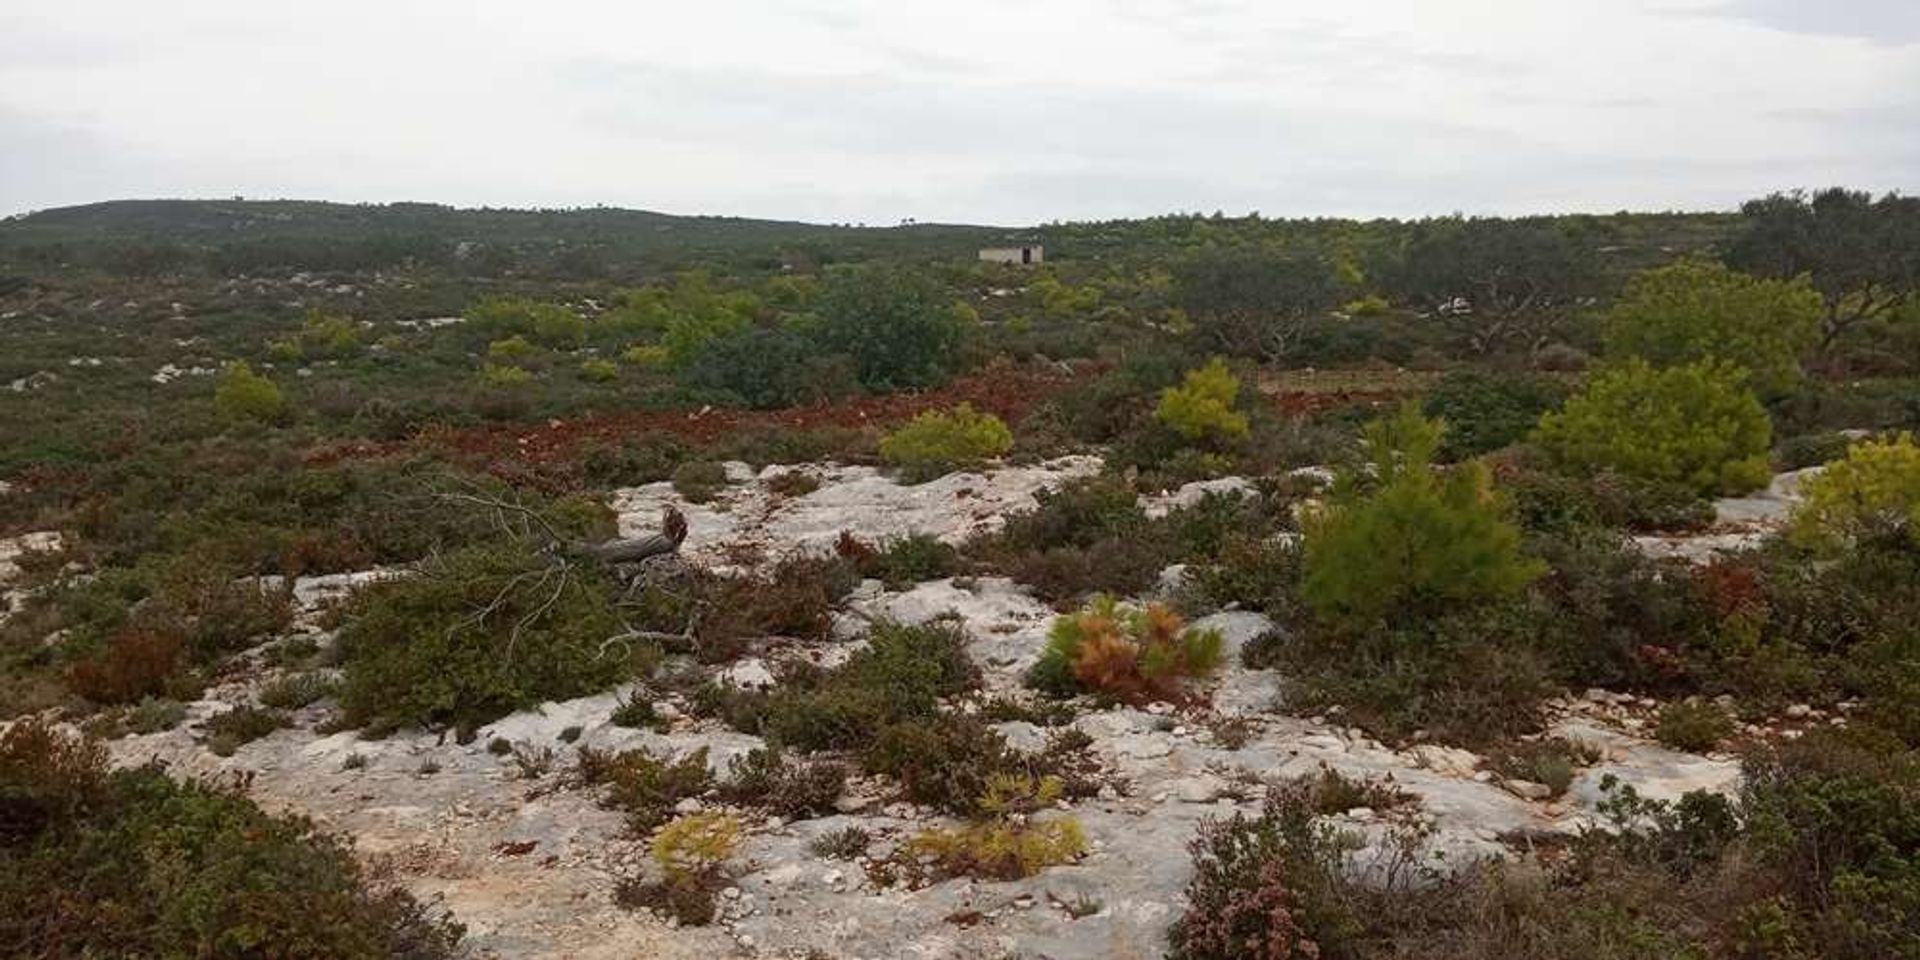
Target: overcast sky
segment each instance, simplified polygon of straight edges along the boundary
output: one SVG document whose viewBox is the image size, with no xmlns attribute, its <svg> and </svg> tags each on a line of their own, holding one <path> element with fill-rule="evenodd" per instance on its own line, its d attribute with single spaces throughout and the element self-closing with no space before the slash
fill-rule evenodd
<svg viewBox="0 0 1920 960">
<path fill-rule="evenodd" d="M 907 219 L 1011 224 L 1219 209 L 1279 216 L 1721 208 L 1778 188 L 1832 185 L 1920 191 L 1920 0 L 1023 0 L 796 0 L 332 2 L 9 0 L 0 9 L 0 214 L 113 198 L 233 196 L 524 206 L 616 205 L 669 211 L 888 224 Z"/>
</svg>

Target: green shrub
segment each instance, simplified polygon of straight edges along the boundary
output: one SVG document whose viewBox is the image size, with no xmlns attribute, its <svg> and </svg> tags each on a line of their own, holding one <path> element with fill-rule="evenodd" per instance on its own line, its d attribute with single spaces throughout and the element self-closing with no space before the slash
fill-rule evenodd
<svg viewBox="0 0 1920 960">
<path fill-rule="evenodd" d="M 1423 412 L 1447 425 L 1439 457 L 1448 461 L 1459 461 L 1506 447 L 1524 439 L 1545 413 L 1560 406 L 1568 391 L 1556 380 L 1544 376 L 1498 375 L 1473 371 L 1460 371 L 1447 374 L 1437 383 L 1424 401 Z"/>
<path fill-rule="evenodd" d="M 728 483 L 725 469 L 722 464 L 710 461 L 689 461 L 678 466 L 671 475 L 671 484 L 676 493 L 691 503 L 705 503 L 711 501 Z"/>
<path fill-rule="evenodd" d="M 600 359 L 589 359 L 580 363 L 579 374 L 582 379 L 590 383 L 609 383 L 619 378 L 619 367 L 611 361 Z"/>
<path fill-rule="evenodd" d="M 1745 384 L 1745 375 L 1740 369 L 1712 361 L 1657 370 L 1637 358 L 1596 374 L 1583 393 L 1569 400 L 1563 410 L 1544 415 L 1534 438 L 1562 466 L 1589 474 L 1610 469 L 1636 479 L 1683 484 L 1702 494 L 1740 495 L 1768 481 L 1771 428 L 1766 412 Z"/>
<path fill-rule="evenodd" d="M 1165 388 L 1154 412 L 1155 420 L 1169 427 L 1190 442 L 1225 443 L 1246 437 L 1250 431 L 1247 416 L 1236 409 L 1240 385 L 1221 357 L 1214 357 L 1205 366 L 1188 372 L 1180 386 Z"/>
<path fill-rule="evenodd" d="M 529 546 L 511 543 L 462 549 L 429 559 L 416 576 L 378 583 L 355 595 L 338 639 L 345 672 L 339 699 L 348 722 L 480 723 L 549 700 L 583 696 L 619 682 L 630 670 L 627 659 L 601 647 L 603 641 L 624 631 L 606 586 L 590 568 L 557 568 Z"/>
<path fill-rule="evenodd" d="M 1306 516 L 1301 595 L 1318 617 L 1357 626 L 1383 617 L 1416 616 L 1462 604 L 1514 595 L 1542 572 L 1538 564 L 1521 556 L 1519 530 L 1504 519 L 1505 505 L 1491 487 L 1487 468 L 1475 462 L 1440 473 L 1431 466 L 1442 436 L 1442 425 L 1423 418 L 1411 403 L 1391 417 L 1373 422 L 1366 430 L 1372 473 L 1343 472 L 1324 508 Z"/>
<path fill-rule="evenodd" d="M 675 761 L 663 761 L 640 749 L 624 751 L 616 754 L 581 746 L 578 750 L 580 780 L 586 784 L 605 787 L 604 804 L 627 813 L 629 830 L 636 835 L 645 835 L 670 819 L 675 805 L 681 800 L 702 794 L 713 785 L 706 748 L 702 748 Z"/>
<path fill-rule="evenodd" d="M 346 845 L 302 818 L 269 816 L 236 791 L 172 779 L 154 767 L 107 772 L 104 750 L 34 723 L 21 723 L 0 734 L 0 942 L 53 951 L 44 956 L 243 957 L 326 957 L 344 960 L 427 959 L 459 956 L 460 926 L 431 914 L 402 890 L 374 883 Z"/>
<path fill-rule="evenodd" d="M 1891 439 L 1854 444 L 1844 457 L 1802 484 L 1803 501 L 1796 508 L 1791 523 L 1792 537 L 1801 544 L 1829 551 L 1873 538 L 1903 539 L 1920 546 L 1920 448 L 1909 433 Z"/>
<path fill-rule="evenodd" d="M 1537 643 L 1550 621 L 1530 605 L 1517 602 L 1483 604 L 1392 625 L 1377 624 L 1361 632 L 1308 630 L 1280 638 L 1263 652 L 1268 663 L 1281 664 L 1291 679 L 1290 709 L 1304 714 L 1341 707 L 1343 720 L 1387 742 L 1404 741 L 1423 731 L 1434 741 L 1475 747 L 1534 732 L 1539 727 L 1541 702 L 1555 691 L 1551 664 Z"/>
<path fill-rule="evenodd" d="M 991 547 L 1010 552 L 1029 551 L 1068 546 L 1084 548 L 1104 539 L 1137 535 L 1147 522 L 1132 488 L 1123 478 L 1108 474 L 1068 482 L 1056 489 L 1037 491 L 1035 509 L 1011 514 Z"/>
<path fill-rule="evenodd" d="M 808 762 L 791 760 L 776 745 L 754 750 L 730 762 L 727 778 L 720 785 L 720 795 L 726 802 L 759 806 L 788 821 L 831 815 L 835 812 L 835 803 L 843 795 L 849 770 L 843 765 L 832 761 Z"/>
<path fill-rule="evenodd" d="M 1636 274 L 1603 319 L 1606 352 L 1613 358 L 1640 357 L 1659 367 L 1715 360 L 1737 365 L 1751 372 L 1756 388 L 1773 392 L 1792 385 L 1801 377 L 1800 356 L 1819 343 L 1825 310 L 1821 296 L 1805 275 L 1792 281 L 1762 279 L 1738 273 L 1714 261 L 1687 259 Z"/>
<path fill-rule="evenodd" d="M 510 366 L 521 366 L 539 354 L 539 349 L 522 335 L 516 335 L 488 343 L 487 356 L 492 363 Z"/>
<path fill-rule="evenodd" d="M 959 553 L 954 547 L 929 534 L 916 533 L 890 541 L 881 549 L 875 550 L 844 535 L 838 546 L 840 554 L 852 560 L 861 576 L 881 580 L 891 589 L 904 589 L 912 585 L 953 576 L 960 571 Z"/>
<path fill-rule="evenodd" d="M 1687 700 L 1670 703 L 1662 707 L 1658 715 L 1654 734 L 1660 742 L 1677 749 L 1699 753 L 1713 750 L 1720 741 L 1731 735 L 1734 729 L 1733 720 L 1724 709 L 1709 701 L 1699 700 Z"/>
<path fill-rule="evenodd" d="M 1082 690 L 1130 701 L 1175 696 L 1182 678 L 1203 676 L 1218 668 L 1224 640 L 1218 631 L 1186 628 L 1183 620 L 1166 605 L 1155 603 L 1142 608 L 1123 606 L 1110 596 L 1100 596 L 1080 612 L 1056 618 L 1050 630 L 1048 646 L 1029 674 L 1029 681 L 1054 694 L 1069 694 Z M 1071 686 L 1060 690 L 1063 680 Z"/>
<path fill-rule="evenodd" d="M 964 403 L 948 411 L 930 411 L 922 413 L 881 440 L 880 454 L 889 463 L 902 468 L 913 478 L 928 478 L 955 469 L 972 467 L 1005 454 L 1013 445 L 1012 433 L 997 416 L 975 411 L 970 404 Z"/>
<path fill-rule="evenodd" d="M 811 680 L 800 679 L 777 687 L 767 702 L 760 731 L 788 746 L 804 749 L 863 749 L 883 728 L 905 720 L 934 716 L 941 699 L 967 691 L 977 685 L 977 672 L 965 654 L 965 636 L 958 628 L 944 622 L 914 627 L 882 622 L 874 627 L 867 647 L 854 654 L 846 663 Z"/>
<path fill-rule="evenodd" d="M 258 374 L 244 361 L 236 361 L 225 366 L 216 383 L 214 397 L 215 404 L 221 415 L 230 420 L 266 423 L 278 423 L 288 419 L 288 406 L 279 389 L 270 379 Z"/>
<path fill-rule="evenodd" d="M 477 377 L 478 382 L 484 387 L 496 389 L 511 389 L 525 386 L 533 382 L 535 378 L 532 372 L 523 368 L 506 364 L 486 363 L 481 369 Z"/>
<path fill-rule="evenodd" d="M 864 267 L 830 274 L 816 306 L 818 321 L 811 334 L 824 350 L 852 358 L 859 383 L 874 391 L 886 391 L 936 386 L 946 381 L 959 367 L 968 327 L 943 291 L 925 275 L 884 267 Z"/>
<path fill-rule="evenodd" d="M 204 723 L 204 729 L 208 735 L 207 744 L 210 751 L 221 757 L 231 756 L 240 746 L 265 736 L 288 725 L 287 717 L 279 711 L 243 705 L 215 716 Z"/>
<path fill-rule="evenodd" d="M 258 694 L 259 702 L 266 707 L 284 710 L 298 709 L 333 694 L 336 688 L 335 683 L 324 676 L 314 673 L 303 673 L 283 676 L 263 687 Z"/>
</svg>

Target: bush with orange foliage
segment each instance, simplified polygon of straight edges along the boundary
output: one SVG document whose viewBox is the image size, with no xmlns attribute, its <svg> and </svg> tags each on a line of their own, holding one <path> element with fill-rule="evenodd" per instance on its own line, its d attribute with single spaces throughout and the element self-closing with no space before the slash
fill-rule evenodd
<svg viewBox="0 0 1920 960">
<path fill-rule="evenodd" d="M 1054 695 L 1066 696 L 1089 691 L 1123 701 L 1136 702 L 1178 696 L 1181 678 L 1206 675 L 1216 669 L 1222 658 L 1223 639 L 1219 631 L 1187 628 L 1182 617 L 1164 604 L 1154 603 L 1142 608 L 1122 604 L 1111 596 L 1099 595 L 1082 611 L 1057 618 L 1050 630 L 1048 648 L 1027 675 L 1029 685 Z"/>
</svg>

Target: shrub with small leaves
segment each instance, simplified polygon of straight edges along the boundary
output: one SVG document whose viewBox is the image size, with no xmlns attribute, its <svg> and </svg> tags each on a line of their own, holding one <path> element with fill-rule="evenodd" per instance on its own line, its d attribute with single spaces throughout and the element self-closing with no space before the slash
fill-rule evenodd
<svg viewBox="0 0 1920 960">
<path fill-rule="evenodd" d="M 1050 866 L 1074 861 L 1086 851 L 1086 837 L 1078 820 L 1068 817 L 1039 820 L 1025 815 L 1050 806 L 1062 795 L 1062 786 L 1056 778 L 1006 775 L 995 777 L 977 803 L 986 817 L 960 828 L 934 828 L 913 836 L 906 847 L 913 855 L 931 858 L 938 869 L 947 874 L 1007 880 L 1029 877 Z"/>
<path fill-rule="evenodd" d="M 244 705 L 218 715 L 206 721 L 204 726 L 208 735 L 207 744 L 209 749 L 218 756 L 230 756 L 241 746 L 286 726 L 288 722 L 285 715 L 275 710 L 265 710 L 248 705 Z"/>
<path fill-rule="evenodd" d="M 588 785 L 606 785 L 605 804 L 626 811 L 630 829 L 637 834 L 645 834 L 668 820 L 676 803 L 683 799 L 701 794 L 712 786 L 713 780 L 704 747 L 676 761 L 663 761 L 640 749 L 611 753 L 582 746 L 578 751 L 580 779 Z"/>
<path fill-rule="evenodd" d="M 1705 700 L 1686 700 L 1667 704 L 1659 711 L 1654 735 L 1662 743 L 1677 749 L 1698 753 L 1710 751 L 1734 732 L 1733 718 L 1721 706 Z"/>
<path fill-rule="evenodd" d="M 681 817 L 659 828 L 652 837 L 652 856 L 663 876 L 658 881 L 623 880 L 616 890 L 616 900 L 624 906 L 651 909 L 692 927 L 711 923 L 715 915 L 715 895 L 724 883 L 724 865 L 738 847 L 743 825 L 734 817 L 719 813 L 705 812 Z"/>
<path fill-rule="evenodd" d="M 676 467 L 671 477 L 671 484 L 676 493 L 691 503 L 705 503 L 711 501 L 727 484 L 726 470 L 722 464 L 710 461 L 691 461 Z"/>
</svg>

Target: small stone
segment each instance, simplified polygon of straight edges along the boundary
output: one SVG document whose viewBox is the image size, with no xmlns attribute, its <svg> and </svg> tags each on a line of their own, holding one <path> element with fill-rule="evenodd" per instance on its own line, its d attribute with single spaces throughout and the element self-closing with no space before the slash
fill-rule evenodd
<svg viewBox="0 0 1920 960">
<path fill-rule="evenodd" d="M 1173 736 L 1186 736 L 1189 732 L 1187 727 L 1183 725 L 1179 725 L 1174 727 L 1170 732 Z"/>
<path fill-rule="evenodd" d="M 1206 803 L 1215 799 L 1222 791 L 1224 784 L 1216 778 L 1209 776 L 1184 777 L 1173 785 L 1173 793 L 1184 803 Z"/>
<path fill-rule="evenodd" d="M 833 805 L 836 811 L 843 813 L 852 813 L 860 811 L 870 806 L 877 800 L 869 796 L 845 795 L 834 801 Z"/>
<path fill-rule="evenodd" d="M 688 797 L 682 799 L 676 803 L 673 809 L 676 814 L 685 815 L 699 812 L 704 808 L 702 803 L 698 798 Z"/>
<path fill-rule="evenodd" d="M 1802 703 L 1797 703 L 1787 707 L 1785 711 L 1785 716 L 1791 719 L 1806 719 L 1813 711 L 1809 705 Z"/>
<path fill-rule="evenodd" d="M 1530 781 L 1514 779 L 1502 781 L 1502 787 L 1514 795 L 1530 801 L 1544 801 L 1552 796 L 1552 790 L 1546 785 Z"/>
<path fill-rule="evenodd" d="M 1349 809 L 1343 815 L 1349 819 L 1361 822 L 1368 822 L 1374 819 L 1375 811 L 1369 807 L 1362 806 Z"/>
<path fill-rule="evenodd" d="M 1151 798 L 1152 802 L 1156 803 L 1156 804 L 1165 802 L 1169 798 L 1169 794 L 1164 791 L 1154 794 Z"/>
<path fill-rule="evenodd" d="M 742 896 L 742 892 L 737 886 L 728 886 L 721 891 L 721 897 L 726 900 L 732 901 L 737 900 Z"/>
<path fill-rule="evenodd" d="M 1473 781 L 1484 783 L 1494 780 L 1494 774 L 1490 771 L 1480 770 L 1474 772 L 1471 777 Z"/>
<path fill-rule="evenodd" d="M 1102 784 L 1098 790 L 1096 795 L 1097 799 L 1110 801 L 1119 799 L 1119 792 L 1110 784 Z"/>
<path fill-rule="evenodd" d="M 1590 688 L 1585 691 L 1584 697 L 1588 702 L 1596 704 L 1606 704 L 1610 702 L 1611 696 L 1609 692 L 1598 688 Z"/>
</svg>

